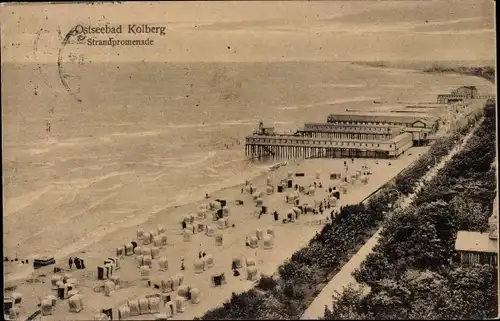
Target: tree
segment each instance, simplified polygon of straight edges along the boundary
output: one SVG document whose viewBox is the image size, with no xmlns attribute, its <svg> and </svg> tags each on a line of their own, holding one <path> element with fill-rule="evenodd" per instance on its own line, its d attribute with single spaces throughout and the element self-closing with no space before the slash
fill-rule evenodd
<svg viewBox="0 0 500 321">
<path fill-rule="evenodd" d="M 324 317 L 320 320 L 368 320 L 372 319 L 364 310 L 361 304 L 364 296 L 363 289 L 356 287 L 351 284 L 345 288 L 342 294 L 335 292 L 332 296 L 332 310 L 325 306 L 325 312 Z"/>
<path fill-rule="evenodd" d="M 463 197 L 455 196 L 449 204 L 451 208 L 454 212 L 454 217 L 455 223 L 457 230 L 464 230 L 485 232 L 488 227 L 487 222 L 487 218 L 481 204 L 467 199 Z"/>
</svg>

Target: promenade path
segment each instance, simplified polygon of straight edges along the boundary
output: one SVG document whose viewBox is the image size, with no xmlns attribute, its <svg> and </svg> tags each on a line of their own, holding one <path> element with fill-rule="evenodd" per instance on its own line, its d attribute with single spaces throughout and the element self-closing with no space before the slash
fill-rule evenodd
<svg viewBox="0 0 500 321">
<path fill-rule="evenodd" d="M 325 306 L 332 307 L 333 299 L 332 297 L 335 291 L 342 293 L 345 287 L 347 287 L 351 284 L 357 287 L 361 286 L 355 280 L 352 275 L 355 270 L 359 268 L 361 264 L 372 251 L 374 247 L 378 242 L 382 226 L 360 249 L 342 268 L 330 281 L 323 289 L 300 318 L 303 319 L 318 319 L 324 316 Z M 458 153 L 472 136 L 483 120 L 482 118 L 477 124 L 476 127 L 465 136 L 461 143 L 457 145 L 454 149 L 435 166 L 428 171 L 424 177 L 420 180 L 414 193 L 400 198 L 400 209 L 404 209 L 411 204 L 415 196 L 424 186 L 423 182 L 431 180 L 449 161 L 454 155 Z"/>
</svg>

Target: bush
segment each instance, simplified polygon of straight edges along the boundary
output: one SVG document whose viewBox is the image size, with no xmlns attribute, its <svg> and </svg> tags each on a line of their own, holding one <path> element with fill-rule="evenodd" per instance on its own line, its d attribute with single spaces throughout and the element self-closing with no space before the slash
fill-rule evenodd
<svg viewBox="0 0 500 321">
<path fill-rule="evenodd" d="M 334 311 L 326 311 L 325 318 L 331 319 L 332 315 L 338 319 L 348 318 L 353 315 L 365 318 L 386 319 L 477 319 L 490 318 L 497 315 L 498 309 L 497 268 L 490 266 L 458 266 L 450 262 L 454 255 L 454 243 L 458 229 L 482 231 L 486 229 L 490 209 L 496 194 L 494 189 L 496 177 L 495 168 L 491 166 L 495 158 L 495 125 L 496 119 L 493 113 L 485 114 L 484 120 L 461 151 L 451 159 L 416 197 L 412 205 L 398 215 L 389 219 L 374 250 L 354 274 L 356 280 L 371 287 L 371 292 L 365 297 L 348 292 L 344 293 L 334 305 Z"/>
<path fill-rule="evenodd" d="M 272 276 L 266 276 L 262 275 L 256 287 L 264 291 L 270 291 L 270 292 L 275 290 L 278 283 Z"/>
</svg>

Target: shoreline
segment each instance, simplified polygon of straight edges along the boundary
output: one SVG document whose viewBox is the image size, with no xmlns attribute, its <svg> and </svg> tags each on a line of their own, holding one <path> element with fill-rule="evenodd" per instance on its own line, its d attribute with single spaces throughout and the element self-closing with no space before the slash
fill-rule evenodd
<svg viewBox="0 0 500 321">
<path fill-rule="evenodd" d="M 240 182 L 211 194 L 211 199 L 220 198 L 229 200 L 231 214 L 227 219 L 237 227 L 224 230 L 224 246 L 216 247 L 203 235 L 194 235 L 192 242 L 182 242 L 180 223 L 183 215 L 189 215 L 208 200 L 199 199 L 184 206 L 175 207 L 164 216 L 159 212 L 139 226 L 147 231 L 152 230 L 160 224 L 167 227 L 168 243 L 166 247 L 169 259 L 169 274 L 175 274 L 180 264 L 180 257 L 185 256 L 187 260 L 185 275 L 186 282 L 199 288 L 202 292 L 202 303 L 195 305 L 188 304 L 188 311 L 175 317 L 184 319 L 203 315 L 206 311 L 220 305 L 234 293 L 239 293 L 253 287 L 254 283 L 245 279 L 235 280 L 230 271 L 231 259 L 236 255 L 255 256 L 259 269 L 259 273 L 273 274 L 280 265 L 298 249 L 307 245 L 310 240 L 323 226 L 317 219 L 325 220 L 326 216 L 309 214 L 302 216 L 295 224 L 284 224 L 272 221 L 271 217 L 257 219 L 255 209 L 248 194 L 241 194 L 240 188 L 245 182 Z M 136 284 L 139 277 L 132 257 L 125 257 L 119 272 L 120 278 L 137 285 L 119 290 L 115 296 L 110 298 L 98 293 L 97 298 L 91 298 L 84 291 L 91 291 L 94 286 L 101 283 L 95 278 L 95 266 L 107 256 L 112 256 L 115 248 L 126 241 L 135 239 L 136 225 L 121 228 L 86 246 L 83 252 L 74 248 L 69 253 L 84 258 L 89 271 L 72 271 L 74 275 L 79 275 L 80 290 L 88 300 L 98 300 L 86 305 L 90 307 L 115 308 L 127 300 L 137 298 L 152 292 L 152 288 Z M 373 177 L 367 185 L 360 185 L 342 197 L 340 205 L 355 204 L 371 195 L 419 157 L 427 147 L 412 148 L 412 156 L 405 155 L 402 159 L 392 160 L 379 160 L 377 166 L 374 159 L 355 159 L 355 165 L 361 167 L 365 162 L 379 169 L 373 171 Z M 261 173 L 251 180 L 252 185 L 262 190 L 267 176 L 272 177 L 273 182 L 277 182 L 289 171 L 302 171 L 306 173 L 306 181 L 313 179 L 314 173 L 319 169 L 326 184 L 331 184 L 325 176 L 330 171 L 340 167 L 344 159 L 319 159 L 289 161 L 286 166 L 281 166 L 276 170 Z M 272 225 L 276 232 L 276 243 L 273 250 L 251 250 L 244 247 L 245 236 L 259 228 L 264 228 Z M 191 258 L 197 255 L 199 248 L 197 243 L 203 244 L 203 249 L 212 254 L 217 262 L 211 272 L 206 272 L 201 275 L 192 274 L 192 263 Z M 283 214 L 290 205 L 284 203 L 284 194 L 276 193 L 264 198 L 269 198 L 270 212 L 274 209 Z M 40 293 L 41 289 L 32 287 L 47 286 L 24 283 L 22 277 L 15 279 L 11 277 L 7 285 L 17 285 L 16 291 L 34 293 Z M 88 310 L 77 315 L 67 313 L 64 306 L 53 313 L 53 319 L 62 320 L 89 318 Z M 209 284 L 209 275 L 223 270 L 229 282 L 221 288 L 212 288 Z M 24 273 L 34 280 L 43 280 L 43 275 L 51 276 L 53 265 L 36 271 Z M 232 202 L 235 198 L 245 200 L 245 206 L 233 207 Z M 58 261 L 56 265 L 67 269 L 64 261 Z M 205 240 L 194 241 L 200 237 Z M 322 195 L 318 189 L 318 197 Z M 386 166 L 392 162 L 392 166 Z"/>
<path fill-rule="evenodd" d="M 133 217 L 127 218 L 121 223 L 114 227 L 113 230 L 117 231 L 130 228 L 133 226 L 146 223 L 150 220 L 152 220 L 162 212 L 167 212 L 172 211 L 181 207 L 193 206 L 208 200 L 201 194 L 185 200 L 171 202 L 158 209 L 157 209 L 146 215 L 142 215 L 139 217 Z M 280 168 L 284 162 L 277 162 L 273 165 L 267 165 L 267 169 L 260 169 L 258 174 L 248 174 L 252 177 L 246 179 L 241 182 L 233 183 L 226 186 L 220 187 L 220 184 L 212 190 L 207 189 L 206 193 L 210 195 L 222 193 L 227 190 L 229 190 L 245 184 L 245 181 L 253 182 L 253 181 L 264 178 L 268 174 L 277 169 L 271 169 L 278 164 Z M 104 233 L 99 233 L 98 239 L 93 239 L 93 243 L 88 243 L 75 246 L 73 242 L 71 246 L 71 251 L 64 248 L 52 255 L 57 260 L 66 257 L 75 252 L 79 252 L 99 242 L 103 239 L 110 235 L 114 231 L 107 231 Z M 23 271 L 17 271 L 4 272 L 4 281 L 9 283 L 22 281 L 28 278 L 32 273 L 36 272 L 30 264 L 26 266 L 19 266 Z M 31 263 L 36 255 L 32 255 L 29 259 Z M 288 161 L 288 164 L 295 162 L 293 161 Z M 41 253 L 38 255 L 42 255 L 45 253 Z"/>
</svg>

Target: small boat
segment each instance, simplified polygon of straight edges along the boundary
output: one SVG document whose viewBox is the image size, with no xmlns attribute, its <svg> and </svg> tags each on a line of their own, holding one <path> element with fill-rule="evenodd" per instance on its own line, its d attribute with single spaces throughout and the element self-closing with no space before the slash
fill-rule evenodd
<svg viewBox="0 0 500 321">
<path fill-rule="evenodd" d="M 372 102 L 375 104 L 381 104 L 381 101 L 375 100 Z"/>
</svg>

